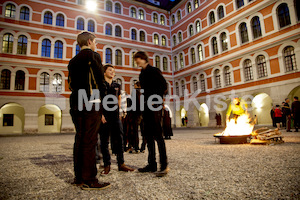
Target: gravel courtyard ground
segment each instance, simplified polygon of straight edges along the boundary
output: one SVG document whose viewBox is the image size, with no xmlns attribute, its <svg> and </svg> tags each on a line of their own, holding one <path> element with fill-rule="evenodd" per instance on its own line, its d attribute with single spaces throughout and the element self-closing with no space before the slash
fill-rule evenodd
<svg viewBox="0 0 300 200">
<path fill-rule="evenodd" d="M 271 146 L 243 144 L 239 145 L 229 145 L 219 144 L 212 135 L 220 130 L 214 129 L 175 129 L 172 140 L 166 140 L 167 152 L 169 160 L 170 172 L 166 177 L 158 178 L 151 173 L 142 174 L 137 172 L 127 173 L 117 171 L 117 166 L 115 156 L 113 156 L 112 172 L 106 176 L 99 176 L 99 180 L 111 182 L 111 188 L 99 191 L 85 191 L 70 184 L 73 179 L 73 172 L 72 149 L 74 138 L 73 134 L 26 136 L 0 137 L 0 199 L 122 199 L 227 199 L 300 199 L 300 133 L 293 132 L 289 133 L 283 132 L 285 143 Z M 136 169 L 145 165 L 147 160 L 147 152 L 145 153 L 133 154 L 125 153 L 125 163 Z"/>
</svg>

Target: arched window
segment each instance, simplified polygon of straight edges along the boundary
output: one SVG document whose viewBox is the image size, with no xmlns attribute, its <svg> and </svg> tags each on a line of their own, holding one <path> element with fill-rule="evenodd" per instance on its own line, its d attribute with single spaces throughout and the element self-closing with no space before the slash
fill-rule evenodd
<svg viewBox="0 0 300 200">
<path fill-rule="evenodd" d="M 189 28 L 189 32 L 190 36 L 194 35 L 193 25 L 190 25 Z"/>
<path fill-rule="evenodd" d="M 95 32 L 95 24 L 93 20 L 89 20 L 88 23 L 88 31 L 93 32 Z"/>
<path fill-rule="evenodd" d="M 187 12 L 190 13 L 192 12 L 192 7 L 190 2 L 188 2 L 187 7 Z"/>
<path fill-rule="evenodd" d="M 224 18 L 224 10 L 223 6 L 219 6 L 218 11 L 218 16 L 219 20 L 223 18 Z"/>
<path fill-rule="evenodd" d="M 213 11 L 211 11 L 209 15 L 210 22 L 210 26 L 211 25 L 215 23 L 215 15 Z"/>
<path fill-rule="evenodd" d="M 202 61 L 203 59 L 203 54 L 202 45 L 200 44 L 197 46 L 198 54 L 199 61 Z"/>
<path fill-rule="evenodd" d="M 153 13 L 153 21 L 154 23 L 158 23 L 158 15 L 155 13 Z"/>
<path fill-rule="evenodd" d="M 185 93 L 185 87 L 186 89 L 185 84 L 184 80 L 181 80 L 181 93 L 183 97 Z"/>
<path fill-rule="evenodd" d="M 18 70 L 16 73 L 15 82 L 15 88 L 13 89 L 18 90 L 24 90 L 25 86 L 25 74 L 22 70 Z"/>
<path fill-rule="evenodd" d="M 284 27 L 291 24 L 290 18 L 289 9 L 286 3 L 283 3 L 279 5 L 277 9 L 277 14 L 279 22 L 280 28 Z"/>
<path fill-rule="evenodd" d="M 84 30 L 84 20 L 82 18 L 78 18 L 77 21 L 77 30 Z"/>
<path fill-rule="evenodd" d="M 116 26 L 115 29 L 115 36 L 120 37 L 122 37 L 122 31 L 120 26 Z"/>
<path fill-rule="evenodd" d="M 175 17 L 176 16 L 172 15 L 172 25 L 176 24 L 175 23 Z"/>
<path fill-rule="evenodd" d="M 266 77 L 267 77 L 267 69 L 265 57 L 266 56 L 260 55 L 258 56 L 257 56 L 256 60 L 257 68 L 258 76 L 259 78 Z"/>
<path fill-rule="evenodd" d="M 84 5 L 85 1 L 86 0 L 77 0 L 79 6 L 80 5 Z"/>
<path fill-rule="evenodd" d="M 200 21 L 198 19 L 196 22 L 196 31 L 197 33 L 200 32 L 201 28 L 200 25 Z"/>
<path fill-rule="evenodd" d="M 143 10 L 139 10 L 139 18 L 140 20 L 144 20 L 144 11 Z"/>
<path fill-rule="evenodd" d="M 224 69 L 225 84 L 227 86 L 231 85 L 231 78 L 230 67 L 229 66 L 225 66 Z"/>
<path fill-rule="evenodd" d="M 195 53 L 195 49 L 193 47 L 191 50 L 191 59 L 193 65 L 196 61 Z"/>
<path fill-rule="evenodd" d="M 14 39 L 12 34 L 8 33 L 6 33 L 3 37 L 3 43 L 2 52 L 5 53 L 12 53 L 13 51 L 13 41 Z"/>
<path fill-rule="evenodd" d="M 248 59 L 244 61 L 244 69 L 245 81 L 253 80 L 253 73 L 252 64 L 250 59 Z"/>
<path fill-rule="evenodd" d="M 217 39 L 216 37 L 213 37 L 211 41 L 212 46 L 213 54 L 214 55 L 218 54 L 218 50 Z"/>
<path fill-rule="evenodd" d="M 199 7 L 199 1 L 198 0 L 194 0 L 194 7 L 195 9 Z"/>
<path fill-rule="evenodd" d="M 3 71 L 2 69 L 1 76 L 0 89 L 8 89 L 9 91 L 10 87 L 11 75 L 11 71 L 7 69 L 4 69 Z"/>
<path fill-rule="evenodd" d="M 30 11 L 28 7 L 24 6 L 20 9 L 20 20 L 25 20 L 29 21 Z"/>
<path fill-rule="evenodd" d="M 112 25 L 110 24 L 106 24 L 105 29 L 105 34 L 108 35 L 112 35 Z"/>
<path fill-rule="evenodd" d="M 110 1 L 106 1 L 106 11 L 111 12 L 112 12 L 112 2 Z"/>
<path fill-rule="evenodd" d="M 239 27 L 240 34 L 241 38 L 241 42 L 244 43 L 249 41 L 248 36 L 247 28 L 246 23 L 241 23 Z"/>
<path fill-rule="evenodd" d="M 56 17 L 56 26 L 59 26 L 64 27 L 64 15 L 62 14 L 58 14 Z"/>
<path fill-rule="evenodd" d="M 14 18 L 15 18 L 15 15 L 16 9 L 15 5 L 14 5 L 10 3 L 6 5 L 5 10 L 5 17 Z"/>
<path fill-rule="evenodd" d="M 162 46 L 166 46 L 166 37 L 164 36 L 162 36 Z"/>
<path fill-rule="evenodd" d="M 178 34 L 178 39 L 179 43 L 182 42 L 182 33 L 180 31 Z"/>
<path fill-rule="evenodd" d="M 116 65 L 117 65 L 121 66 L 122 64 L 122 54 L 121 49 L 120 51 L 119 49 L 115 51 L 115 59 Z"/>
<path fill-rule="evenodd" d="M 200 77 L 200 84 L 201 92 L 205 92 L 206 88 L 205 83 L 205 79 L 203 74 L 201 74 Z"/>
<path fill-rule="evenodd" d="M 161 25 L 165 25 L 165 18 L 162 14 L 160 17 L 160 23 Z"/>
<path fill-rule="evenodd" d="M 177 41 L 176 40 L 176 36 L 174 34 L 173 39 L 173 46 L 176 46 Z"/>
<path fill-rule="evenodd" d="M 121 5 L 118 3 L 116 3 L 115 6 L 115 13 L 120 14 L 121 14 Z"/>
<path fill-rule="evenodd" d="M 258 16 L 256 16 L 252 18 L 251 22 L 253 37 L 254 39 L 262 36 L 261 29 L 260 21 Z"/>
<path fill-rule="evenodd" d="M 168 61 L 166 57 L 163 57 L 163 71 L 168 71 Z"/>
<path fill-rule="evenodd" d="M 177 21 L 181 20 L 181 13 L 178 9 L 177 14 Z"/>
<path fill-rule="evenodd" d="M 53 92 L 61 92 L 62 90 L 62 77 L 59 73 L 55 73 L 53 76 L 52 87 Z"/>
<path fill-rule="evenodd" d="M 297 69 L 296 60 L 295 54 L 294 47 L 290 46 L 287 46 L 283 51 L 284 56 L 284 60 L 285 68 L 286 72 L 292 71 Z"/>
<path fill-rule="evenodd" d="M 179 96 L 179 85 L 177 81 L 175 85 L 176 89 L 176 95 Z"/>
<path fill-rule="evenodd" d="M 130 11 L 131 11 L 131 17 L 136 18 L 136 9 L 132 7 Z"/>
<path fill-rule="evenodd" d="M 137 40 L 137 33 L 135 29 L 132 29 L 131 32 L 131 39 L 133 40 Z"/>
<path fill-rule="evenodd" d="M 80 51 L 81 49 L 79 45 L 77 43 L 76 45 L 76 56 Z"/>
<path fill-rule="evenodd" d="M 23 35 L 21 35 L 21 37 L 20 35 L 18 39 L 17 54 L 26 54 L 27 52 L 27 37 Z"/>
<path fill-rule="evenodd" d="M 180 60 L 180 65 L 182 69 L 184 66 L 183 54 L 181 53 L 179 54 Z"/>
<path fill-rule="evenodd" d="M 244 0 L 236 0 L 236 2 L 237 8 L 241 8 L 240 7 L 244 6 Z"/>
<path fill-rule="evenodd" d="M 193 90 L 195 93 L 198 89 L 198 85 L 197 78 L 195 77 L 193 77 Z"/>
<path fill-rule="evenodd" d="M 48 39 L 44 39 L 42 42 L 42 52 L 41 56 L 46 57 L 50 57 L 51 53 L 51 41 Z"/>
<path fill-rule="evenodd" d="M 63 43 L 61 41 L 57 41 L 55 42 L 54 53 L 54 58 L 62 58 L 63 56 Z"/>
<path fill-rule="evenodd" d="M 144 31 L 140 31 L 140 40 L 141 42 L 145 42 L 146 41 L 145 38 L 145 32 Z"/>
<path fill-rule="evenodd" d="M 175 71 L 179 70 L 178 69 L 178 61 L 176 55 L 174 58 L 174 63 Z"/>
<path fill-rule="evenodd" d="M 155 56 L 155 67 L 159 68 L 160 70 L 160 57 L 159 56 Z"/>
<path fill-rule="evenodd" d="M 216 88 L 220 88 L 221 86 L 221 79 L 220 70 L 218 69 L 217 68 L 214 72 L 215 82 L 215 86 Z"/>
<path fill-rule="evenodd" d="M 50 77 L 49 74 L 45 72 L 43 72 L 42 74 L 41 72 L 40 79 L 40 91 L 43 92 L 49 92 L 49 87 L 50 79 L 49 81 Z"/>
<path fill-rule="evenodd" d="M 220 39 L 222 46 L 222 51 L 224 51 L 228 50 L 228 46 L 227 37 L 225 32 L 224 32 L 220 35 Z"/>
<path fill-rule="evenodd" d="M 105 52 L 106 54 L 106 58 L 105 56 L 106 60 L 107 65 L 108 64 L 112 64 L 112 50 L 109 48 L 107 48 Z"/>
<path fill-rule="evenodd" d="M 53 17 L 51 12 L 50 11 L 46 11 L 44 14 L 44 24 L 48 24 L 52 25 L 52 19 Z"/>
<path fill-rule="evenodd" d="M 159 36 L 156 34 L 154 34 L 154 43 L 155 45 L 159 45 Z"/>
</svg>

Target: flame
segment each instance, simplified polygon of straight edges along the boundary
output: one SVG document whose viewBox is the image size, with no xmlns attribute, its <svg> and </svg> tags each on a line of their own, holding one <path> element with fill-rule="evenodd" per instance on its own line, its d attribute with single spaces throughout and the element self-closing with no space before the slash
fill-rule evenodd
<svg viewBox="0 0 300 200">
<path fill-rule="evenodd" d="M 248 135 L 249 135 L 252 133 L 254 126 L 254 124 L 250 123 L 251 119 L 248 114 L 242 114 L 244 115 L 240 115 L 237 119 L 237 121 L 235 124 L 235 119 L 230 119 L 230 120 L 226 122 L 226 126 L 225 130 L 221 133 L 218 133 L 218 135 L 229 136 Z"/>
</svg>

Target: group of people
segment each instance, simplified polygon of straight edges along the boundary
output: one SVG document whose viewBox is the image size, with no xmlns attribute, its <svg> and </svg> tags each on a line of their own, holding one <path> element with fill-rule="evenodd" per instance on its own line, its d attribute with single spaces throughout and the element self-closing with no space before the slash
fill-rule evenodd
<svg viewBox="0 0 300 200">
<path fill-rule="evenodd" d="M 76 130 L 73 155 L 75 176 L 73 184 L 79 186 L 85 190 L 99 190 L 109 187 L 111 183 L 105 182 L 99 182 L 97 177 L 96 158 L 96 147 L 99 133 L 100 139 L 101 152 L 103 157 L 104 167 L 102 174 L 108 174 L 110 171 L 111 159 L 109 149 L 109 141 L 111 144 L 112 153 L 117 155 L 118 170 L 127 172 L 135 170 L 126 165 L 124 159 L 124 140 L 123 136 L 124 132 L 119 109 L 121 106 L 121 86 L 112 79 L 115 77 L 115 70 L 114 66 L 108 64 L 103 66 L 100 55 L 96 52 L 96 36 L 89 32 L 85 31 L 77 35 L 77 42 L 81 49 L 75 57 L 70 60 L 68 67 L 69 72 L 68 79 L 70 89 L 72 92 L 70 96 L 70 113 Z M 163 96 L 167 90 L 167 84 L 160 70 L 150 65 L 147 53 L 140 51 L 134 54 L 134 60 L 138 66 L 142 68 L 139 77 L 140 88 L 144 90 L 144 101 L 138 101 L 142 105 L 144 109 L 142 113 L 138 113 L 128 114 L 135 123 L 129 123 L 129 129 L 133 131 L 132 137 L 137 138 L 139 119 L 142 115 L 143 123 L 143 132 L 144 140 L 147 141 L 148 155 L 148 165 L 137 170 L 140 172 L 155 172 L 157 177 L 165 176 L 169 171 L 165 142 L 163 136 L 162 116 L 167 116 L 163 110 Z M 157 166 L 155 148 L 155 141 L 157 142 L 160 158 L 160 171 L 157 170 Z M 130 143 L 134 148 L 138 150 L 138 141 Z"/>
<path fill-rule="evenodd" d="M 292 124 L 292 120 L 295 130 L 297 133 L 300 126 L 300 103 L 297 96 L 294 96 L 294 100 L 291 105 L 291 108 L 289 105 L 290 101 L 288 97 L 287 99 L 286 97 L 285 102 L 282 102 L 282 106 L 278 105 L 272 108 L 271 112 L 270 112 L 273 124 L 273 127 L 277 127 L 279 130 L 281 127 L 286 127 L 286 131 L 289 132 L 291 132 Z"/>
</svg>

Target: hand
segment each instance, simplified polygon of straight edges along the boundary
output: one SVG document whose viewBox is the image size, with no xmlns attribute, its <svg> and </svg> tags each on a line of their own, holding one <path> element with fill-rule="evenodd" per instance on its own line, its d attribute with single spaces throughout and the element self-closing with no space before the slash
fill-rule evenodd
<svg viewBox="0 0 300 200">
<path fill-rule="evenodd" d="M 108 122 L 106 120 L 105 118 L 103 114 L 101 120 L 103 124 Z"/>
</svg>

